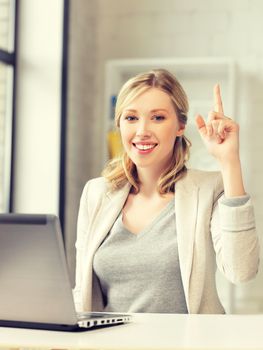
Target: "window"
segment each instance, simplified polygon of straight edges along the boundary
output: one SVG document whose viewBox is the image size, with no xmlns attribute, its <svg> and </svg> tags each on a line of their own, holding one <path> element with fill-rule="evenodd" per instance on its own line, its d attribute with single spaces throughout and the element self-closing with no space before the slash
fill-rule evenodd
<svg viewBox="0 0 263 350">
<path fill-rule="evenodd" d="M 15 75 L 15 34 L 16 22 L 15 18 L 16 8 L 16 0 L 0 0 L 0 212 L 7 212 L 10 208 L 11 173 L 12 143 L 12 133 L 14 112 L 13 107 Z"/>
</svg>

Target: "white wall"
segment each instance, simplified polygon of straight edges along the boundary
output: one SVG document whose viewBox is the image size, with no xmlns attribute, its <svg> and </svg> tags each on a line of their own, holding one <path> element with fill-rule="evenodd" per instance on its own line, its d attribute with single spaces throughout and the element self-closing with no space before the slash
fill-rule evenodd
<svg viewBox="0 0 263 350">
<path fill-rule="evenodd" d="M 59 204 L 59 176 L 60 154 L 60 118 L 61 80 L 63 9 L 63 0 L 21 0 L 19 4 L 18 52 L 17 89 L 16 118 L 15 176 L 14 185 L 14 208 L 15 212 L 50 213 L 58 214 Z"/>
</svg>

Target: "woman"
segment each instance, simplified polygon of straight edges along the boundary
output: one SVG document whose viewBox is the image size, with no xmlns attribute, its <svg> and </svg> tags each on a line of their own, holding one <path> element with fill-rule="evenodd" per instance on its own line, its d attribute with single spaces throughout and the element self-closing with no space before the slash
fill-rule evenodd
<svg viewBox="0 0 263 350">
<path fill-rule="evenodd" d="M 256 275 L 259 261 L 259 248 L 251 199 L 244 191 L 239 154 L 239 127 L 234 121 L 224 115 L 219 86 L 214 88 L 214 110 L 209 115 L 206 123 L 200 114 L 196 118 L 197 128 L 208 150 L 220 164 L 221 172 L 208 172 L 187 169 L 185 163 L 188 158 L 190 143 L 184 135 L 187 120 L 188 104 L 185 92 L 174 76 L 165 70 L 160 69 L 138 75 L 124 84 L 117 98 L 115 120 L 120 130 L 124 151 L 123 157 L 112 161 L 107 165 L 101 178 L 93 179 L 86 184 L 82 195 L 78 217 L 76 284 L 74 292 L 76 307 L 79 311 L 151 312 L 180 313 L 225 313 L 216 291 L 215 276 L 216 267 L 233 283 L 247 281 Z"/>
</svg>

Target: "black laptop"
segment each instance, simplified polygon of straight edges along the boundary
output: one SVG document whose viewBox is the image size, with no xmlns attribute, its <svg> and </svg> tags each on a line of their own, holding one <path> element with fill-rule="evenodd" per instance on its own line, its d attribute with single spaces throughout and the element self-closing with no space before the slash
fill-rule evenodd
<svg viewBox="0 0 263 350">
<path fill-rule="evenodd" d="M 75 310 L 72 291 L 69 278 L 63 242 L 59 220 L 55 215 L 22 214 L 0 214 L 0 326 L 31 328 L 54 330 L 75 331 L 84 330 L 96 327 L 110 326 L 131 321 L 131 315 L 125 314 L 95 312 L 77 314 Z"/>
</svg>

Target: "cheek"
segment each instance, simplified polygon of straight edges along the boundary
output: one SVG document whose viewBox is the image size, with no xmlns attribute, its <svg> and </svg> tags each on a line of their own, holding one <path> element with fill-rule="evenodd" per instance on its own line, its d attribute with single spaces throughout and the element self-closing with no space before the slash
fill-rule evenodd
<svg viewBox="0 0 263 350">
<path fill-rule="evenodd" d="M 120 124 L 120 133 L 123 138 L 127 138 L 131 137 L 132 133 L 133 133 L 133 129 L 131 125 L 127 126 L 127 125 Z"/>
<path fill-rule="evenodd" d="M 166 133 L 167 134 L 163 137 L 163 141 L 165 145 L 165 148 L 170 152 L 174 147 L 174 145 L 178 136 L 177 137 L 176 132 L 170 129 L 170 131 Z"/>
<path fill-rule="evenodd" d="M 130 133 L 128 129 L 126 128 L 124 128 L 120 127 L 120 133 L 122 142 L 124 146 L 129 142 L 130 138 Z"/>
<path fill-rule="evenodd" d="M 174 127 L 174 125 L 169 126 L 171 127 L 167 127 L 162 130 L 161 135 L 162 139 L 165 140 L 166 140 L 166 142 L 170 144 L 170 143 L 174 143 L 176 139 L 177 135 L 177 128 Z"/>
</svg>

